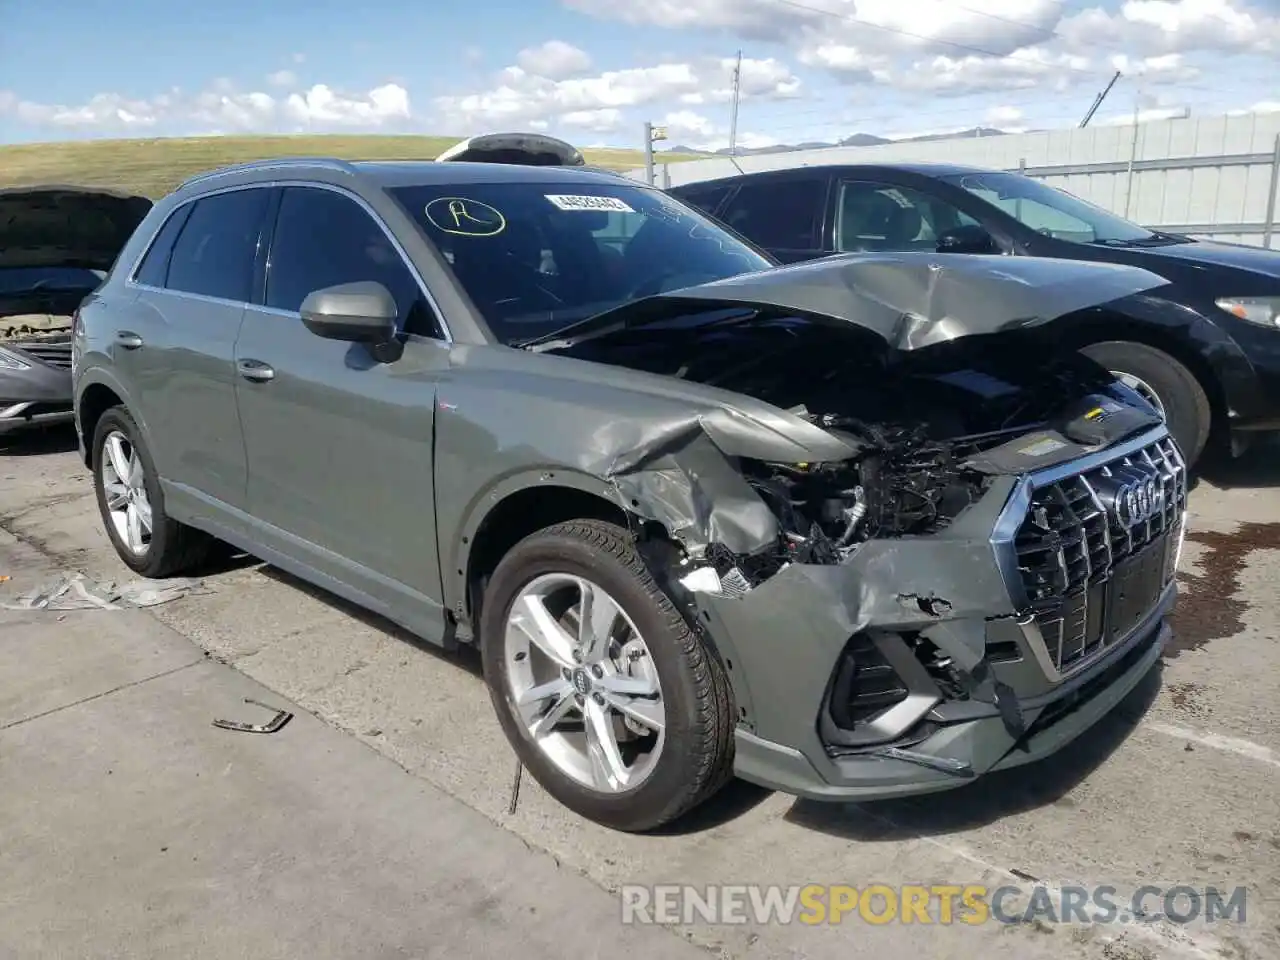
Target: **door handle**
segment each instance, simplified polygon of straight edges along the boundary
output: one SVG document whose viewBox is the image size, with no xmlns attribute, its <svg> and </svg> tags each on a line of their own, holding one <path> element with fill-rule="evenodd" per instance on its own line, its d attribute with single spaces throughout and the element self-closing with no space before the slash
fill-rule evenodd
<svg viewBox="0 0 1280 960">
<path fill-rule="evenodd" d="M 139 349 L 143 344 L 142 337 L 130 331 L 121 330 L 116 333 L 116 343 L 123 348 L 129 350 Z"/>
<path fill-rule="evenodd" d="M 274 369 L 267 364 L 257 360 L 249 359 L 244 359 L 237 362 L 238 371 L 243 378 L 255 382 L 266 382 L 272 380 L 275 375 Z"/>
</svg>

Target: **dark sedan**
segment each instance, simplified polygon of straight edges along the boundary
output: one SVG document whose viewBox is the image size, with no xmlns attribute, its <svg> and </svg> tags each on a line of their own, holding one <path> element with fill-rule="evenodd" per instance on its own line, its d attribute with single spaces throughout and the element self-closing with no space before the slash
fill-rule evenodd
<svg viewBox="0 0 1280 960">
<path fill-rule="evenodd" d="M 0 190 L 0 435 L 24 428 L 72 422 L 71 365 L 71 330 L 74 314 L 82 300 L 101 283 L 120 249 L 151 206 L 150 200 L 97 189 L 54 185 Z"/>
<path fill-rule="evenodd" d="M 673 187 L 671 193 L 713 215 L 785 263 L 842 253 L 926 250 L 1059 258 L 1141 266 L 1167 279 L 1169 284 L 1133 304 L 1125 319 L 1101 313 L 1080 317 L 1064 334 L 1066 345 L 1099 361 L 1160 408 L 1189 460 L 1196 460 L 1211 438 L 1238 454 L 1257 433 L 1280 428 L 1280 251 L 1203 240 L 1146 229 L 1060 190 L 1017 174 L 962 166 L 920 164 L 815 166 L 757 173 Z"/>
</svg>

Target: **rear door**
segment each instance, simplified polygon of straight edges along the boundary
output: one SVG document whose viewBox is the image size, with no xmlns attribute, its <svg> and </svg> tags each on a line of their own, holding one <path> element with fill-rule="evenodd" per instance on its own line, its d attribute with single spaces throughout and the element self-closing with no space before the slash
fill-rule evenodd
<svg viewBox="0 0 1280 960">
<path fill-rule="evenodd" d="M 800 171 L 786 176 L 771 175 L 744 179 L 733 196 L 720 208 L 717 218 L 740 234 L 768 251 L 785 264 L 825 256 L 822 240 L 830 177 L 824 173 Z"/>
<path fill-rule="evenodd" d="M 121 317 L 112 348 L 115 365 L 146 425 L 149 443 L 167 493 L 182 514 L 207 512 L 206 506 L 244 507 L 247 469 L 235 395 L 234 346 L 252 289 L 270 190 L 245 187 L 202 197 L 178 209 L 162 227 L 132 280 L 140 294 L 133 308 Z"/>
<path fill-rule="evenodd" d="M 263 303 L 249 308 L 236 348 L 237 394 L 248 459 L 248 503 L 260 540 L 336 581 L 354 586 L 377 608 L 431 637 L 443 624 L 434 512 L 433 436 L 436 383 L 448 371 L 449 351 L 426 293 L 387 230 L 356 197 L 333 188 L 290 186 L 283 189 L 271 240 Z M 306 330 L 298 309 L 310 292 L 337 284 L 369 280 L 381 282 L 396 297 L 405 343 L 404 355 L 392 363 L 377 362 L 365 345 L 322 339 Z"/>
</svg>

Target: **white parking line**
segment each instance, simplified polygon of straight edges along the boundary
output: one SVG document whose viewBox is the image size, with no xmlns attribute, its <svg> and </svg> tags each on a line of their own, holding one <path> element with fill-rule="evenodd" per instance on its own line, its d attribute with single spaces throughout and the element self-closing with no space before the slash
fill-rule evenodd
<svg viewBox="0 0 1280 960">
<path fill-rule="evenodd" d="M 1155 721 L 1142 723 L 1143 727 L 1152 731 L 1251 759 L 1280 769 L 1280 758 L 1269 748 L 1243 739 L 1225 736 L 1209 732 L 1198 732 L 1190 729 Z"/>
<path fill-rule="evenodd" d="M 1194 933 L 1164 920 L 1154 922 L 1129 924 L 1109 928 L 1102 936 L 1112 943 L 1126 939 L 1143 940 L 1161 946 L 1167 951 L 1162 956 L 1176 956 L 1194 960 L 1219 960 L 1224 954 L 1221 941 L 1211 933 L 1198 931 Z M 982 869 L 1001 876 L 1013 884 L 1025 886 L 1028 881 L 1026 875 L 1014 872 L 977 855 L 966 847 L 913 831 L 889 817 L 863 810 L 862 814 L 909 834 L 916 840 L 932 846 Z M 1063 902 L 1061 884 L 1035 878 L 1034 885 L 1044 890 L 1055 904 Z"/>
</svg>

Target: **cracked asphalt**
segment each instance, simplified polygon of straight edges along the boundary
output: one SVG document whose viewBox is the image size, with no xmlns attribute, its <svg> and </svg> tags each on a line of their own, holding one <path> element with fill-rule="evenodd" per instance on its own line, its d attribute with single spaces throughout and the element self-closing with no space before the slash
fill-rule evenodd
<svg viewBox="0 0 1280 960">
<path fill-rule="evenodd" d="M 1280 606 L 1273 578 L 1280 552 L 1280 448 L 1267 445 L 1236 464 L 1210 466 L 1195 487 L 1173 644 L 1160 667 L 1094 731 L 1045 764 L 986 778 L 951 794 L 874 804 L 830 805 L 803 802 L 738 783 L 676 830 L 644 838 L 613 833 L 571 816 L 526 777 L 515 815 L 508 814 L 514 759 L 492 714 L 474 654 L 442 655 L 380 620 L 251 558 L 229 558 L 202 572 L 207 590 L 145 611 L 222 662 L 395 762 L 405 776 L 426 781 L 607 891 L 635 883 L 930 884 L 1111 885 L 1123 900 L 1139 886 L 1247 887 L 1245 922 L 1069 926 L 1044 923 L 955 927 L 849 922 L 819 927 L 687 924 L 672 933 L 723 957 L 816 959 L 900 956 L 1015 958 L 1074 956 L 1120 960 L 1191 957 L 1262 960 L 1280 955 Z M 76 458 L 73 434 L 0 439 L 0 527 L 58 567 L 101 579 L 133 579 L 115 557 L 99 524 L 89 476 Z M 0 587 L 8 597 L 37 585 L 14 578 Z"/>
</svg>

